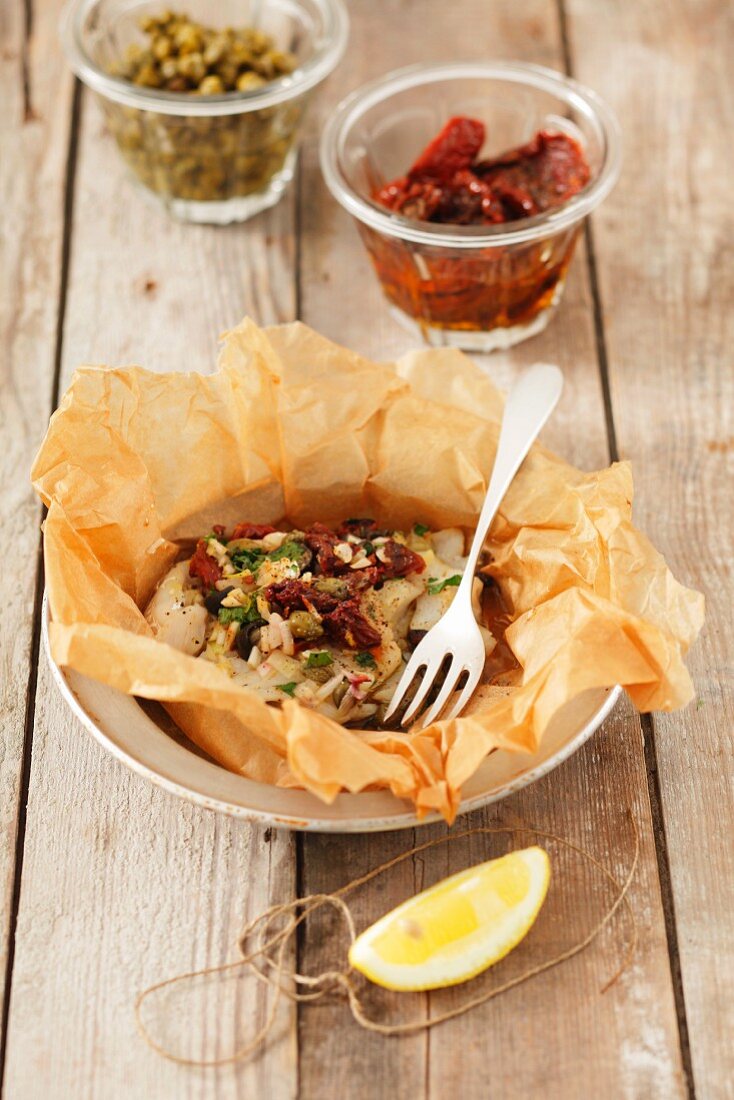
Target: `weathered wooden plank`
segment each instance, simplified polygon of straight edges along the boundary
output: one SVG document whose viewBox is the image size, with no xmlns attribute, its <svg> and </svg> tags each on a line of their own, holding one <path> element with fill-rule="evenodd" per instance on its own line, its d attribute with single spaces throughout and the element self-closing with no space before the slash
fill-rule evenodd
<svg viewBox="0 0 734 1100">
<path fill-rule="evenodd" d="M 599 991 L 618 959 L 619 939 L 607 936 L 587 956 L 429 1035 L 393 1041 L 359 1031 L 339 1003 L 304 1008 L 299 1015 L 301 1096 L 309 1100 L 335 1089 L 337 1095 L 368 1097 L 446 1096 L 459 1091 L 469 1096 L 515 1097 L 519 1095 L 667 1097 L 684 1095 L 684 1086 L 655 857 L 639 720 L 627 709 L 621 710 L 587 748 L 546 780 L 489 813 L 474 815 L 470 822 L 532 823 L 578 840 L 622 873 L 631 851 L 622 810 L 632 804 L 642 831 L 641 866 L 634 893 L 644 945 L 628 975 L 603 997 Z M 539 0 L 528 5 L 465 3 L 461 7 L 432 5 L 429 20 L 419 3 L 352 5 L 352 48 L 336 80 L 342 92 L 379 73 L 417 59 L 445 58 L 449 41 L 452 55 L 517 57 L 563 67 L 556 5 Z M 375 358 L 388 358 L 406 349 L 410 340 L 389 314 L 353 226 L 328 197 L 318 174 L 315 147 L 309 148 L 304 168 L 302 263 L 302 316 L 309 324 Z M 547 333 L 510 354 L 484 359 L 484 367 L 504 386 L 520 366 L 541 358 L 556 361 L 564 368 L 568 388 L 543 440 L 587 469 L 609 460 L 589 286 L 584 257 L 580 255 L 570 276 L 566 299 Z M 407 833 L 360 838 L 303 838 L 303 889 L 329 890 L 412 845 L 413 837 Z M 395 870 L 379 891 L 374 887 L 354 898 L 354 912 L 361 927 L 416 889 L 499 848 L 482 839 L 456 851 L 440 849 Z M 537 925 L 533 951 L 552 951 L 578 933 L 590 914 L 589 895 L 599 901 L 596 883 L 582 879 L 573 904 L 559 905 L 556 921 Z M 301 963 L 311 973 L 334 960 L 334 947 L 325 936 L 307 931 L 302 944 Z M 436 1012 L 459 992 L 411 1002 L 411 1013 Z"/>
<path fill-rule="evenodd" d="M 23 746 L 32 677 L 33 617 L 38 559 L 40 508 L 28 482 L 27 473 L 47 420 L 54 367 L 55 330 L 59 300 L 64 211 L 65 164 L 70 132 L 72 81 L 65 75 L 55 47 L 55 19 L 38 15 L 31 51 L 27 44 L 25 8 L 21 0 L 9 0 L 0 16 L 0 189 L 3 199 L 3 229 L 0 238 L 0 475 L 3 491 L 0 531 L 4 547 L 12 547 L 12 564 L 0 571 L 0 887 L 0 1000 L 3 1004 L 6 970 L 11 947 L 16 851 L 20 807 Z"/>
<path fill-rule="evenodd" d="M 729 173 L 722 167 L 731 159 L 732 119 L 731 75 L 734 64 L 734 10 L 726 2 L 685 2 L 598 5 L 587 0 L 569 0 L 569 28 L 573 59 L 579 78 L 592 81 L 618 112 L 624 135 L 625 165 L 617 193 L 595 221 L 596 249 L 605 315 L 612 399 L 620 449 L 636 465 L 636 513 L 678 574 L 707 595 L 707 625 L 690 658 L 699 701 L 682 714 L 653 717 L 655 754 L 657 758 L 683 986 L 696 1092 L 703 1097 L 731 1096 L 734 1062 L 730 1037 L 734 1028 L 734 867 L 729 839 L 734 828 L 734 754 L 732 747 L 734 660 L 731 625 L 734 525 L 734 382 L 731 370 L 734 224 L 732 220 Z"/>
<path fill-rule="evenodd" d="M 290 835 L 254 828 L 185 804 L 127 772 L 104 754 L 68 713 L 41 660 L 24 868 L 8 1040 L 7 1095 L 31 1098 L 45 1093 L 61 1100 L 91 1096 L 222 1097 L 292 1097 L 296 1088 L 295 1012 L 285 1003 L 268 1056 L 238 1067 L 198 1072 L 165 1062 L 145 1047 L 134 1029 L 133 998 L 147 984 L 191 967 L 216 964 L 232 958 L 240 923 L 275 900 L 291 897 L 295 884 L 295 847 Z M 248 226 L 222 230 L 178 225 L 143 199 L 126 178 L 92 101 L 84 94 L 62 365 L 62 389 L 78 362 L 139 362 L 154 369 L 213 369 L 217 335 L 249 311 L 266 323 L 290 318 L 294 311 L 292 198 Z M 200 1053 L 225 1055 L 235 1043 L 233 1001 L 245 1036 L 264 1018 L 263 987 L 219 982 L 204 1003 L 209 1024 Z M 186 1040 L 187 1001 L 176 1000 L 180 1024 L 169 1037 Z"/>
</svg>

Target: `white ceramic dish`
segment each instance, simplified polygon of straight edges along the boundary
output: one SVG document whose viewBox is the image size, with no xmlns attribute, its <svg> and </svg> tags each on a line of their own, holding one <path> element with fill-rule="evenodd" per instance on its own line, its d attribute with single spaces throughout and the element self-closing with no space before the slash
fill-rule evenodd
<svg viewBox="0 0 734 1100">
<path fill-rule="evenodd" d="M 43 637 L 54 679 L 74 714 L 107 750 L 133 770 L 172 793 L 207 808 L 271 826 L 319 832 L 355 833 L 407 828 L 439 820 L 437 814 L 418 820 L 409 805 L 386 792 L 339 795 L 330 806 L 305 791 L 287 790 L 257 783 L 228 771 L 196 754 L 161 728 L 133 698 L 71 670 L 61 670 L 52 659 L 48 644 L 48 607 L 44 599 Z M 533 755 L 494 751 L 465 786 L 460 814 L 499 800 L 544 776 L 578 749 L 609 715 L 619 698 L 621 688 L 590 690 L 563 707 L 545 733 L 541 750 Z"/>
</svg>

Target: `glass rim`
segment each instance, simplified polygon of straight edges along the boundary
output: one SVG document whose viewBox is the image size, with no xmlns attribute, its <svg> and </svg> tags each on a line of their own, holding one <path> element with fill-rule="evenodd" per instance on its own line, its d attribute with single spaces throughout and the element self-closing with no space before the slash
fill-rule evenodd
<svg viewBox="0 0 734 1100">
<path fill-rule="evenodd" d="M 562 73 L 529 62 L 452 62 L 414 65 L 391 72 L 356 89 L 340 102 L 328 120 L 321 137 L 320 152 L 321 170 L 333 197 L 360 222 L 385 235 L 414 243 L 467 249 L 529 242 L 548 237 L 583 219 L 608 195 L 618 178 L 621 165 L 621 139 L 619 125 L 613 112 L 595 92 Z M 593 122 L 599 133 L 602 150 L 601 166 L 595 179 L 563 205 L 535 216 L 491 227 L 444 225 L 417 221 L 392 212 L 358 193 L 348 181 L 342 166 L 344 144 L 351 127 L 373 106 L 408 88 L 467 77 L 503 79 L 511 83 L 528 85 L 558 96 Z"/>
<path fill-rule="evenodd" d="M 67 0 L 60 17 L 59 32 L 66 58 L 76 76 L 98 94 L 129 107 L 180 116 L 226 116 L 274 106 L 305 93 L 326 78 L 341 60 L 347 44 L 349 19 L 343 0 L 311 0 L 324 17 L 324 29 L 312 54 L 294 72 L 269 82 L 265 87 L 247 92 L 230 92 L 209 96 L 140 87 L 106 72 L 92 60 L 82 43 L 83 21 L 101 0 Z"/>
</svg>

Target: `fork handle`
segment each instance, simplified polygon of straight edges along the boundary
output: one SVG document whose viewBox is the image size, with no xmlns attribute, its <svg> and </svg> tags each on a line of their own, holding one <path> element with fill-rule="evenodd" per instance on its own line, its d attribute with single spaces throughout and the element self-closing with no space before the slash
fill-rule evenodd
<svg viewBox="0 0 734 1100">
<path fill-rule="evenodd" d="M 524 371 L 514 384 L 506 401 L 495 460 L 486 495 L 481 511 L 462 580 L 457 593 L 457 600 L 462 597 L 470 600 L 473 579 L 479 556 L 496 513 L 516 473 L 560 397 L 563 386 L 563 376 L 559 368 L 553 365 L 539 363 Z"/>
</svg>

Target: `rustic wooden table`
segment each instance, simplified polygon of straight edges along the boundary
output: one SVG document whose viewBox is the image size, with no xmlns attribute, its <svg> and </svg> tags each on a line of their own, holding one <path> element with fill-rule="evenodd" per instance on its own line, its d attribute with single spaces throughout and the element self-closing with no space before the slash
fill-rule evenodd
<svg viewBox="0 0 734 1100">
<path fill-rule="evenodd" d="M 730 184 L 734 8 L 723 0 L 459 0 L 353 0 L 350 53 L 318 99 L 296 184 L 277 208 L 243 226 L 221 229 L 177 225 L 130 184 L 89 94 L 75 86 L 59 53 L 56 0 L 6 0 L 1 19 L 3 278 L 0 307 L 4 567 L 0 573 L 3 727 L 0 755 L 0 911 L 3 1095 L 13 1100 L 139 1097 L 391 1098 L 444 1097 L 734 1097 L 734 936 L 732 876 L 732 527 L 734 279 Z M 484 363 L 499 385 L 508 385 L 518 367 L 542 357 L 562 365 L 568 388 L 544 442 L 586 469 L 630 457 L 636 473 L 636 515 L 683 581 L 707 592 L 708 624 L 690 659 L 698 700 L 682 714 L 639 717 L 622 704 L 585 748 L 542 782 L 471 819 L 472 823 L 532 823 L 575 839 L 622 875 L 632 854 L 625 808 L 632 807 L 641 828 L 641 863 L 632 890 L 642 940 L 632 966 L 606 994 L 599 991 L 619 960 L 624 929 L 616 926 L 581 957 L 450 1024 L 398 1041 L 360 1032 L 338 1001 L 282 1012 L 267 1055 L 238 1067 L 202 1072 L 171 1065 L 146 1049 L 135 1032 L 130 1000 L 143 985 L 179 970 L 227 960 L 242 918 L 298 892 L 329 889 L 411 844 L 411 834 L 346 837 L 296 836 L 231 821 L 157 791 L 107 756 L 72 717 L 55 689 L 38 639 L 43 576 L 39 548 L 40 509 L 26 476 L 51 411 L 78 363 L 138 363 L 154 369 L 213 369 L 216 336 L 247 313 L 264 323 L 300 318 L 335 339 L 384 360 L 407 348 L 407 338 L 385 307 L 353 226 L 327 194 L 318 169 L 316 134 L 331 104 L 362 81 L 410 61 L 444 58 L 523 58 L 573 73 L 612 103 L 623 126 L 625 159 L 620 185 L 594 219 L 572 270 L 561 312 L 543 337 Z M 358 921 L 374 918 L 398 898 L 488 850 L 486 840 L 425 855 L 358 900 Z M 589 925 L 582 888 L 563 916 L 565 936 Z M 306 934 L 298 947 L 303 967 L 317 968 L 329 945 Z M 263 1014 L 263 990 L 239 990 L 242 1019 Z M 232 1046 L 232 1015 L 222 991 L 219 1053 Z M 431 1015 L 437 998 L 425 995 L 411 1011 Z"/>
</svg>

